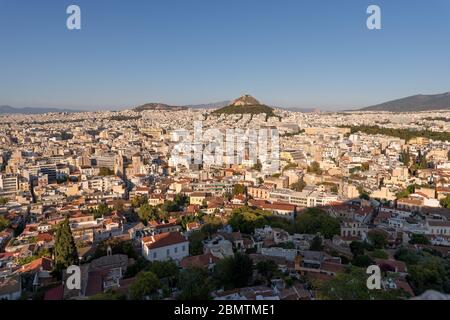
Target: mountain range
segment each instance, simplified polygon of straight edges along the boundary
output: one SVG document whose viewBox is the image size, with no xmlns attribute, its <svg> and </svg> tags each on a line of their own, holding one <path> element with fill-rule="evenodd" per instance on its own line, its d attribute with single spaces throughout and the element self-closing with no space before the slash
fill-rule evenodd
<svg viewBox="0 0 450 320">
<path fill-rule="evenodd" d="M 47 108 L 35 108 L 31 107 L 17 108 L 9 106 L 0 106 L 0 114 L 35 114 L 56 113 L 60 113 L 64 112 L 71 113 L 81 112 L 83 111 L 69 109 Z"/>
<path fill-rule="evenodd" d="M 436 110 L 450 110 L 450 92 L 441 94 L 427 95 L 420 94 L 407 97 L 390 101 L 380 104 L 360 109 L 358 111 L 380 111 L 403 112 L 425 111 Z"/>
<path fill-rule="evenodd" d="M 219 102 L 204 104 L 191 105 L 177 106 L 168 105 L 163 103 L 148 103 L 134 108 L 133 110 L 140 112 L 146 110 L 156 110 L 175 111 L 186 110 L 190 108 L 195 109 L 214 109 L 223 107 L 229 104 L 231 102 L 229 101 L 223 101 Z"/>
</svg>

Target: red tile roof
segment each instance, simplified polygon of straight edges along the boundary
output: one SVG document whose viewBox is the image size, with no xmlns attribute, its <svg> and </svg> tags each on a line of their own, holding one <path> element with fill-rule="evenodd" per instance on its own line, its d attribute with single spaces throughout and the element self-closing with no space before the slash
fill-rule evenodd
<svg viewBox="0 0 450 320">
<path fill-rule="evenodd" d="M 49 271 L 51 271 L 53 267 L 53 263 L 51 259 L 46 257 L 42 257 L 22 266 L 21 272 L 27 272 L 40 271 L 40 270 L 42 266 L 42 270 Z"/>
<path fill-rule="evenodd" d="M 214 256 L 210 253 L 206 253 L 206 254 L 199 255 L 186 257 L 180 262 L 180 266 L 183 268 L 194 267 L 201 267 L 205 268 L 209 266 L 209 264 L 218 262 L 219 260 L 220 259 Z"/>
<path fill-rule="evenodd" d="M 166 232 L 168 233 L 163 233 L 156 235 L 143 238 L 142 241 L 147 247 L 149 250 L 163 247 L 177 244 L 179 243 L 188 242 L 188 240 L 179 232 Z"/>
</svg>

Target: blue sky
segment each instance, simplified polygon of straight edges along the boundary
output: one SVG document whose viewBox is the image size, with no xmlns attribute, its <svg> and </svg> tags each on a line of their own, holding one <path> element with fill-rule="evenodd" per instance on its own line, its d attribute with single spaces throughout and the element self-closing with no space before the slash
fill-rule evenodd
<svg viewBox="0 0 450 320">
<path fill-rule="evenodd" d="M 419 93 L 438 93 L 450 91 L 450 0 L 397 0 L 393 1 L 363 0 L 148 0 L 121 1 L 117 0 L 0 0 L 0 104 L 21 107 L 64 107 L 82 109 L 124 108 L 147 102 L 162 102 L 170 104 L 198 104 L 232 99 L 244 93 L 250 93 L 266 104 L 294 107 L 317 107 L 329 109 L 360 107 Z M 66 30 L 66 7 L 71 4 L 80 5 L 82 12 L 82 31 Z M 378 4 L 382 11 L 382 30 L 371 31 L 366 28 L 366 9 L 369 4 Z"/>
</svg>

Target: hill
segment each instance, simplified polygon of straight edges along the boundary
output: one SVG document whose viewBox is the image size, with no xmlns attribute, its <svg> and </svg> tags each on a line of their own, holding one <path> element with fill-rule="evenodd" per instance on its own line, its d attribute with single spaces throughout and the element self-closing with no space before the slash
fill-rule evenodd
<svg viewBox="0 0 450 320">
<path fill-rule="evenodd" d="M 66 109 L 50 108 L 33 108 L 31 107 L 17 108 L 9 106 L 0 106 L 0 114 L 35 114 L 56 113 L 64 113 L 62 112 L 69 113 L 81 112 L 83 111 Z"/>
<path fill-rule="evenodd" d="M 229 105 L 222 108 L 214 111 L 213 114 L 258 114 L 265 113 L 268 117 L 275 116 L 273 111 L 274 109 L 266 105 L 261 104 L 258 100 L 253 97 L 249 95 L 244 95 L 233 101 L 230 105 Z"/>
<path fill-rule="evenodd" d="M 135 108 L 134 107 L 134 111 L 140 112 L 143 111 L 150 110 L 177 111 L 186 110 L 189 108 L 182 106 L 171 106 L 166 104 L 160 103 L 149 103 L 142 105 Z"/>
<path fill-rule="evenodd" d="M 360 109 L 360 111 L 380 111 L 403 112 L 425 111 L 434 110 L 450 110 L 450 92 L 432 95 L 416 95 L 400 99 L 390 101 L 380 104 Z"/>
</svg>

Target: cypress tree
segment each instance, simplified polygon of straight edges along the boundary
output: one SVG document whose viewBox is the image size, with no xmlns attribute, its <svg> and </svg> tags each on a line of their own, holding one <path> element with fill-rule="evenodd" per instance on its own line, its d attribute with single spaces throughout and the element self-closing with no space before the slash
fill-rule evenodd
<svg viewBox="0 0 450 320">
<path fill-rule="evenodd" d="M 71 265 L 76 265 L 78 261 L 78 256 L 77 249 L 75 243 L 69 224 L 69 220 L 67 218 L 62 222 L 60 223 L 56 231 L 54 253 L 55 264 L 56 270 L 60 271 L 65 268 Z"/>
</svg>

